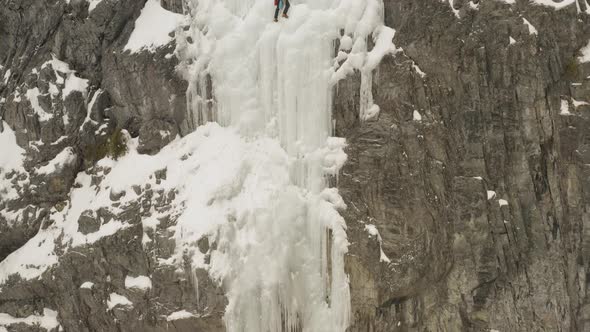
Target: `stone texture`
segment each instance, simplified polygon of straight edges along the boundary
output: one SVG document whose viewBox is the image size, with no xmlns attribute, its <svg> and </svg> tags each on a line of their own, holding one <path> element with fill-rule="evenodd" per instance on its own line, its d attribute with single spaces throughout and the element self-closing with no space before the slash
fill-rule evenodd
<svg viewBox="0 0 590 332">
<path fill-rule="evenodd" d="M 148 121 L 143 124 L 139 131 L 139 143 L 138 152 L 145 154 L 155 154 L 160 151 L 161 148 L 165 146 L 177 137 L 178 131 L 176 126 L 170 122 L 157 119 Z"/>
<path fill-rule="evenodd" d="M 587 329 L 586 273 L 588 266 L 586 243 L 588 189 L 585 141 L 589 126 L 586 109 L 571 110 L 573 116 L 559 115 L 561 99 L 589 100 L 587 77 L 590 71 L 575 65 L 576 53 L 590 37 L 590 16 L 577 14 L 575 5 L 559 12 L 521 2 L 511 7 L 498 1 L 481 1 L 477 12 L 455 1 L 455 7 L 461 9 L 462 20 L 458 22 L 447 4 L 435 1 L 387 0 L 385 4 L 386 24 L 398 30 L 394 42 L 405 52 L 386 59 L 374 72 L 373 97 L 382 110 L 377 122 L 360 122 L 356 94 L 360 85 L 359 77 L 351 77 L 339 84 L 335 110 L 337 135 L 347 137 L 349 160 L 340 178 L 339 187 L 349 208 L 345 213 L 351 245 L 347 265 L 350 274 L 354 324 L 349 331 L 559 331 L 581 331 Z M 381 242 L 364 231 L 365 224 L 375 224 L 380 233 Z M 521 17 L 526 17 L 539 31 L 538 36 L 530 35 Z M 380 247 L 391 262 L 380 262 Z M 427 74 L 423 79 L 413 67 L 417 65 Z M 414 111 L 421 113 L 422 121 L 413 120 Z M 582 82 L 581 88 L 573 88 L 571 83 Z M 494 191 L 496 196 L 488 200 L 488 191 Z M 510 36 L 518 42 L 509 46 Z"/>
<path fill-rule="evenodd" d="M 109 112 L 121 126 L 129 130 L 133 136 L 137 135 L 145 120 L 168 118 L 178 128 L 185 118 L 186 110 L 186 100 L 185 95 L 187 84 L 174 72 L 177 61 L 175 57 L 167 57 L 173 52 L 174 46 L 162 49 L 154 55 L 148 52 L 143 52 L 132 56 L 127 52 L 116 51 L 105 54 L 103 61 L 103 67 L 108 68 L 104 73 L 103 87 L 108 91 L 114 105 Z"/>
</svg>

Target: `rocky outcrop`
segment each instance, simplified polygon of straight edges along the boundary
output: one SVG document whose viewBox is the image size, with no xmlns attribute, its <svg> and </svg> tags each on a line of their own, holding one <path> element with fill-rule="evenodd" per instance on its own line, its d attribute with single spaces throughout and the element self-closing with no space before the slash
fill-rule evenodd
<svg viewBox="0 0 590 332">
<path fill-rule="evenodd" d="M 139 199 L 123 204 L 117 202 L 121 196 L 112 196 L 113 205 L 118 206 L 119 213 L 115 215 L 108 209 L 103 208 L 86 210 L 82 213 L 78 222 L 81 234 L 99 237 L 96 242 L 62 251 L 59 264 L 44 273 L 42 279 L 22 280 L 17 274 L 4 283 L 0 289 L 0 311 L 15 317 L 28 317 L 42 312 L 44 308 L 52 308 L 58 312 L 60 325 L 67 331 L 194 331 L 195 327 L 211 331 L 224 331 L 220 316 L 227 304 L 223 292 L 208 279 L 206 271 L 193 271 L 189 264 L 179 271 L 175 265 L 163 263 L 174 253 L 173 227 L 176 221 L 170 210 L 174 192 L 155 191 L 149 184 L 132 188 Z M 112 235 L 100 237 L 100 227 L 116 221 L 124 221 L 125 226 Z M 101 175 L 109 169 L 93 168 L 86 171 L 97 184 L 101 181 Z M 144 221 L 154 219 L 153 213 L 170 216 L 156 220 L 154 224 L 147 225 Z M 128 279 L 142 278 L 150 283 L 136 285 Z M 164 177 L 165 169 L 153 175 L 157 178 Z M 188 315 L 174 316 L 183 311 Z"/>
<path fill-rule="evenodd" d="M 590 99 L 590 67 L 577 65 L 578 50 L 590 39 L 590 16 L 578 13 L 575 5 L 559 11 L 521 1 L 512 6 L 500 1 L 481 1 L 477 10 L 465 3 L 457 20 L 449 5 L 436 1 L 385 0 L 386 24 L 398 30 L 394 42 L 405 51 L 384 61 L 374 72 L 373 98 L 382 109 L 377 120 L 360 122 L 356 95 L 361 77 L 352 77 L 339 85 L 335 112 L 337 135 L 347 137 L 349 161 L 340 177 L 339 188 L 349 206 L 346 216 L 351 244 L 348 260 L 355 323 L 350 331 L 393 331 L 397 330 L 458 331 L 581 331 L 587 329 L 586 275 L 588 270 L 586 243 L 588 192 L 586 140 L 590 108 L 575 101 Z M 532 33 L 524 19 L 538 30 Z"/>
<path fill-rule="evenodd" d="M 156 50 L 133 53 L 123 50 L 145 1 L 101 1 L 92 5 L 83 1 L 64 2 L 0 1 L 0 118 L 15 132 L 18 144 L 26 150 L 25 170 L 2 175 L 9 179 L 16 196 L 4 200 L 0 194 L 0 261 L 22 246 L 42 228 L 50 227 L 50 215 L 68 208 L 77 175 L 84 170 L 92 174 L 94 181 L 99 182 L 101 171 L 93 171 L 96 162 L 115 151 L 125 137 L 120 131 L 123 127 L 135 137 L 139 135 L 140 149 L 143 153 L 154 153 L 176 137 L 184 120 L 186 83 L 175 72 L 176 59 L 172 55 L 174 44 Z M 96 235 L 101 226 L 116 218 L 132 226 L 92 244 L 62 253 L 59 265 L 38 279 L 22 280 L 15 276 L 0 285 L 0 312 L 21 319 L 42 314 L 45 307 L 57 311 L 60 324 L 67 331 L 193 331 L 195 326 L 206 326 L 208 331 L 222 330 L 220 314 L 225 306 L 225 297 L 204 275 L 200 277 L 199 294 L 190 267 L 183 271 L 160 264 L 158 260 L 169 258 L 174 246 L 168 231 L 148 230 L 152 236 L 152 244 L 145 244 L 141 219 L 152 207 L 152 200 L 161 207 L 168 203 L 162 195 L 138 186 L 136 194 L 145 198 L 130 206 L 122 206 L 118 216 L 105 209 L 84 211 L 79 221 L 79 231 L 85 235 Z M 150 276 L 152 287 L 144 290 L 130 289 L 125 286 L 126 276 Z M 134 304 L 109 307 L 110 294 L 121 295 Z M 32 325 L 14 323 L 8 330 L 31 331 Z M 190 314 L 167 320 L 168 315 L 183 310 Z M 174 220 L 162 221 L 162 229 L 173 226 Z M 59 157 L 65 150 L 70 156 L 65 163 Z M 118 205 L 116 192 L 113 205 Z"/>
<path fill-rule="evenodd" d="M 159 120 L 155 120 L 149 121 L 143 124 L 139 131 L 139 143 L 138 152 L 145 154 L 154 154 L 173 140 L 178 135 L 177 128 L 174 124 L 163 120 Z"/>
<path fill-rule="evenodd" d="M 175 72 L 175 67 L 178 62 L 175 57 L 169 57 L 174 50 L 173 45 L 159 50 L 156 54 L 147 52 L 131 55 L 127 52 L 108 52 L 103 59 L 104 77 L 102 84 L 112 100 L 113 105 L 109 110 L 109 115 L 113 117 L 120 126 L 126 128 L 135 136 L 140 133 L 140 128 L 147 122 L 155 120 L 163 120 L 175 125 L 173 131 L 180 132 L 180 126 L 186 115 L 186 99 L 185 94 L 188 84 Z M 187 135 L 189 131 L 183 130 L 182 134 Z"/>
</svg>

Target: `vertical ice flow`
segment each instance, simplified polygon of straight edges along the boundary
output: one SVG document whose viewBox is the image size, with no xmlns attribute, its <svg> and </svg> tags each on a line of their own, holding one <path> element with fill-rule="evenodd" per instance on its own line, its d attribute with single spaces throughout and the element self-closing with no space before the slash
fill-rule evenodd
<svg viewBox="0 0 590 332">
<path fill-rule="evenodd" d="M 383 0 L 291 0 L 290 18 L 273 24 L 274 0 L 186 0 L 185 6 L 190 18 L 188 29 L 179 29 L 179 33 L 191 39 L 177 38 L 177 55 L 183 60 L 179 68 L 189 82 L 187 101 L 193 128 L 212 120 L 235 130 L 255 156 L 241 160 L 239 184 L 232 184 L 222 198 L 215 201 L 221 212 L 210 216 L 225 218 L 214 230 L 197 231 L 196 220 L 181 220 L 182 235 L 177 239 L 189 245 L 199 236 L 207 236 L 216 244 L 208 264 L 203 264 L 203 255 L 194 249 L 193 265 L 208 269 L 210 275 L 224 287 L 228 300 L 224 319 L 228 331 L 264 332 L 287 331 L 345 331 L 349 323 L 350 304 L 348 278 L 344 270 L 344 255 L 347 251 L 346 226 L 338 211 L 346 207 L 336 189 L 327 187 L 326 175 L 336 175 L 346 159 L 343 139 L 332 137 L 332 92 L 338 81 L 354 70 L 363 71 L 362 110 L 371 106 L 370 86 L 371 70 L 367 65 L 376 61 L 367 50 L 367 37 L 382 35 L 392 39 L 392 30 L 383 26 Z M 348 53 L 336 62 L 335 57 L 339 43 L 341 52 Z M 390 39 L 380 57 L 394 49 Z M 255 173 L 264 168 L 263 163 L 268 163 L 268 174 Z M 283 153 L 287 161 L 283 170 L 281 160 Z M 274 151 L 274 141 L 282 151 Z"/>
</svg>

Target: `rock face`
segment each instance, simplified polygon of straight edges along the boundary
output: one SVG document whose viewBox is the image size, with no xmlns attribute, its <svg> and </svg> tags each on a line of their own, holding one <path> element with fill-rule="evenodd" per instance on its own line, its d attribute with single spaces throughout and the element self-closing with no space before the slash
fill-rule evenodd
<svg viewBox="0 0 590 332">
<path fill-rule="evenodd" d="M 590 10 L 583 0 L 559 10 L 522 0 L 512 4 L 496 0 L 475 1 L 397 0 L 384 0 L 385 24 L 397 31 L 393 42 L 404 51 L 386 57 L 373 73 L 372 95 L 381 112 L 374 119 L 359 119 L 361 75 L 355 72 L 337 85 L 334 107 L 336 135 L 348 139 L 348 161 L 336 185 L 349 208 L 342 213 L 347 222 L 350 247 L 346 262 L 352 298 L 352 323 L 349 332 L 408 331 L 580 331 L 590 329 L 590 303 L 586 296 L 590 259 L 590 146 L 590 64 L 576 60 L 590 39 Z M 0 132 L 9 125 L 27 156 L 22 170 L 0 173 L 0 196 L 0 261 L 21 247 L 41 229 L 51 227 L 51 216 L 71 207 L 71 190 L 82 173 L 97 187 L 111 169 L 97 162 L 107 155 L 117 156 L 121 142 L 136 137 L 140 154 L 155 154 L 179 135 L 188 135 L 194 128 L 187 124 L 186 97 L 187 84 L 175 70 L 174 44 L 135 53 L 123 50 L 146 1 L 67 1 L 0 0 Z M 81 211 L 77 231 L 90 237 L 115 220 L 130 226 L 66 252 L 56 244 L 60 262 L 38 278 L 25 280 L 15 275 L 0 281 L 0 312 L 19 318 L 41 315 L 47 307 L 57 312 L 60 326 L 67 331 L 224 331 L 222 318 L 227 299 L 205 271 L 164 265 L 174 250 L 173 230 L 177 218 L 169 205 L 176 192 L 154 190 L 149 183 L 127 192 L 110 191 L 109 200 L 118 213 L 99 208 Z M 181 0 L 162 0 L 163 8 L 179 13 L 185 11 Z M 149 276 L 150 287 L 130 287 L 125 280 Z M 21 323 L 7 326 L 9 331 L 47 330 Z M 153 173 L 154 182 L 166 181 L 165 169 Z M 203 238 L 197 245 L 204 254 L 210 250 L 210 244 Z M 121 202 L 126 195 L 136 195 L 138 200 Z M 9 189 L 17 195 L 3 195 Z"/>
<path fill-rule="evenodd" d="M 135 20 L 139 15 L 146 1 L 102 1 L 92 9 L 86 1 L 0 1 L 0 123 L 14 130 L 18 144 L 26 150 L 25 169 L 1 174 L 11 188 L 0 188 L 0 261 L 36 236 L 38 229 L 50 227 L 49 215 L 68 208 L 76 176 L 84 169 L 98 184 L 105 169 L 93 167 L 96 162 L 114 151 L 122 139 L 121 128 L 140 139 L 142 153 L 155 153 L 182 132 L 178 124 L 184 121 L 186 83 L 175 72 L 176 58 L 171 56 L 175 45 L 167 45 L 154 52 L 131 53 L 123 49 L 133 30 Z M 78 221 L 78 230 L 85 235 L 96 234 L 100 227 L 115 219 L 133 225 L 89 246 L 82 246 L 61 256 L 57 267 L 35 280 L 22 280 L 17 274 L 0 282 L 0 312 L 18 319 L 40 316 L 46 307 L 57 311 L 59 324 L 67 331 L 194 331 L 195 327 L 209 331 L 223 331 L 219 316 L 226 304 L 225 296 L 211 282 L 201 275 L 200 293 L 195 292 L 194 274 L 156 263 L 170 256 L 174 246 L 171 234 L 163 229 L 173 226 L 173 219 L 162 220 L 159 228 L 150 228 L 151 244 L 144 244 L 142 218 L 147 218 L 151 209 L 166 208 L 170 195 L 139 187 L 135 191 L 145 199 L 128 206 L 118 204 L 117 199 L 122 193 L 112 193 L 113 205 L 121 208 L 117 216 L 104 209 L 84 211 Z M 125 278 L 150 275 L 152 288 L 141 290 L 126 287 Z M 1 321 L 0 331 L 35 331 L 46 329 L 23 323 L 7 324 Z M 183 309 L 201 313 L 204 317 L 190 316 L 168 322 L 167 316 Z M 123 296 L 134 304 L 132 309 L 124 305 L 108 306 L 113 294 Z M 58 157 L 64 150 L 71 153 L 66 163 Z M 16 192 L 14 196 L 2 196 L 7 189 Z M 179 3 L 173 1 L 168 4 L 178 10 Z"/>
<path fill-rule="evenodd" d="M 437 1 L 389 0 L 385 2 L 386 25 L 398 30 L 394 42 L 405 51 L 386 60 L 375 71 L 372 93 L 376 104 L 382 108 L 378 120 L 359 122 L 356 92 L 360 84 L 359 77 L 352 77 L 339 86 L 335 114 L 337 135 L 347 137 L 349 161 L 340 178 L 339 187 L 350 208 L 345 212 L 351 244 L 348 260 L 355 322 L 350 331 L 424 330 L 429 331 L 581 331 L 589 328 L 586 291 L 588 264 L 588 157 L 587 140 L 589 107 L 575 102 L 590 99 L 590 64 L 577 64 L 578 51 L 589 41 L 590 16 L 577 13 L 576 5 L 558 12 L 523 1 L 511 6 L 499 1 L 480 1 L 477 11 L 464 4 L 459 22 L 448 5 Z M 366 232 L 367 223 L 377 227 L 379 237 Z M 533 33 L 524 19 L 538 30 Z"/>
</svg>

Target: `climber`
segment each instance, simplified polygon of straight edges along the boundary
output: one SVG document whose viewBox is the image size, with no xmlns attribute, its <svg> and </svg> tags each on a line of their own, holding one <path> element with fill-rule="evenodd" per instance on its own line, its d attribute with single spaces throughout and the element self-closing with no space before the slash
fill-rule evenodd
<svg viewBox="0 0 590 332">
<path fill-rule="evenodd" d="M 288 14 L 287 14 L 290 7 L 290 3 L 289 0 L 280 0 L 275 0 L 275 4 L 276 8 L 274 18 L 274 22 L 278 22 L 278 15 L 281 7 L 283 7 L 283 1 L 285 2 L 285 4 L 282 16 L 285 18 L 289 18 Z"/>
</svg>

